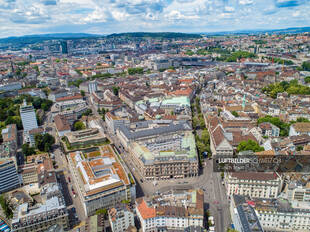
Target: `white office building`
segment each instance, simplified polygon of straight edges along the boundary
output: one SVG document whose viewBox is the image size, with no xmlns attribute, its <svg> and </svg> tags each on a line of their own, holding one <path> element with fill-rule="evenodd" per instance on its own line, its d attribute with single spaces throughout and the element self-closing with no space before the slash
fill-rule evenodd
<svg viewBox="0 0 310 232">
<path fill-rule="evenodd" d="M 88 89 L 90 94 L 97 91 L 97 82 L 95 81 L 90 81 L 88 85 Z"/>
<path fill-rule="evenodd" d="M 22 106 L 20 108 L 20 114 L 24 130 L 24 132 L 27 132 L 33 129 L 38 128 L 38 126 L 35 111 L 32 105 L 27 105 L 26 101 L 24 99 L 24 102 Z"/>
</svg>

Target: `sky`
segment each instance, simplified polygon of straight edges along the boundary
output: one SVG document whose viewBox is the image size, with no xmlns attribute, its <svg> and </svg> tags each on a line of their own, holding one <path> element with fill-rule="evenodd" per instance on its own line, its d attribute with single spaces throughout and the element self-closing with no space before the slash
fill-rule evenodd
<svg viewBox="0 0 310 232">
<path fill-rule="evenodd" d="M 162 32 L 166 31 L 175 32 L 209 32 L 257 29 L 279 29 L 291 27 L 295 27 L 310 26 L 310 0 L 0 0 L 0 37 L 19 36 L 33 34 L 60 33 L 82 33 L 105 34 L 142 31 L 153 32 Z"/>
</svg>

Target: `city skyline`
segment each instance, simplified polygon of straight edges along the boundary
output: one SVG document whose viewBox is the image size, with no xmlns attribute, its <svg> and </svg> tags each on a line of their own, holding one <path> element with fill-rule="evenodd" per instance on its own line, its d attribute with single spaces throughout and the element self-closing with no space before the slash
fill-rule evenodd
<svg viewBox="0 0 310 232">
<path fill-rule="evenodd" d="M 106 34 L 126 32 L 134 32 L 143 31 L 150 32 L 154 31 L 159 32 L 169 31 L 176 32 L 191 32 L 195 33 L 243 30 L 279 29 L 293 27 L 300 27 L 309 26 L 310 17 L 307 13 L 310 9 L 310 0 L 274 0 L 270 1 L 266 0 L 218 0 L 214 1 L 206 0 L 197 0 L 193 1 L 181 0 L 158 0 L 154 1 L 144 0 L 123 1 L 117 0 L 102 1 L 96 0 L 34 0 L 30 1 L 14 0 L 0 0 L 1 29 L 0 37 L 19 36 L 31 34 L 62 33 L 81 33 Z"/>
</svg>

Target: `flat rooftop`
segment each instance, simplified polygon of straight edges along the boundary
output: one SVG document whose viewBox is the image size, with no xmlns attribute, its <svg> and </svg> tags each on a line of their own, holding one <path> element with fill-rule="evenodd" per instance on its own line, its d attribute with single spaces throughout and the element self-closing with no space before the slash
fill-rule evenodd
<svg viewBox="0 0 310 232">
<path fill-rule="evenodd" d="M 131 184 L 130 183 L 127 174 L 122 166 L 119 162 L 111 146 L 110 145 L 106 145 L 98 148 L 100 149 L 97 151 L 87 153 L 83 153 L 79 151 L 70 154 L 71 159 L 78 172 L 78 176 L 83 184 L 83 188 L 85 196 L 93 195 L 98 193 L 103 192 L 112 188 Z"/>
<path fill-rule="evenodd" d="M 84 142 L 89 140 L 100 139 L 104 139 L 105 137 L 105 135 L 97 128 L 89 128 L 91 129 L 86 129 L 78 131 L 73 132 L 69 132 L 65 133 L 65 135 L 70 143 Z"/>
<path fill-rule="evenodd" d="M 161 150 L 152 152 L 146 145 L 140 143 L 134 142 L 131 145 L 134 152 L 136 156 L 141 159 L 146 164 L 150 164 L 154 162 L 155 160 L 160 161 L 160 160 L 164 161 L 168 159 L 177 160 L 190 160 L 197 161 L 197 155 L 194 135 L 193 135 L 191 131 L 188 131 L 181 135 L 181 143 L 179 147 L 175 150 Z"/>
</svg>

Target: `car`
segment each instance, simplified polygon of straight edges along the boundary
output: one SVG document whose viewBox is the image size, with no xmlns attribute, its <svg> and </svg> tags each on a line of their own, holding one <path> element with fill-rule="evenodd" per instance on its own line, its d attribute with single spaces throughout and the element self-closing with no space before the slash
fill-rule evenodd
<svg viewBox="0 0 310 232">
<path fill-rule="evenodd" d="M 71 181 L 70 177 L 69 176 L 68 178 L 69 184 Z"/>
<path fill-rule="evenodd" d="M 74 192 L 74 188 L 73 187 L 71 188 L 72 192 Z"/>
<path fill-rule="evenodd" d="M 143 183 L 143 179 L 140 179 L 140 182 Z"/>
<path fill-rule="evenodd" d="M 73 213 L 77 212 L 76 211 L 75 207 L 72 208 Z"/>
</svg>

